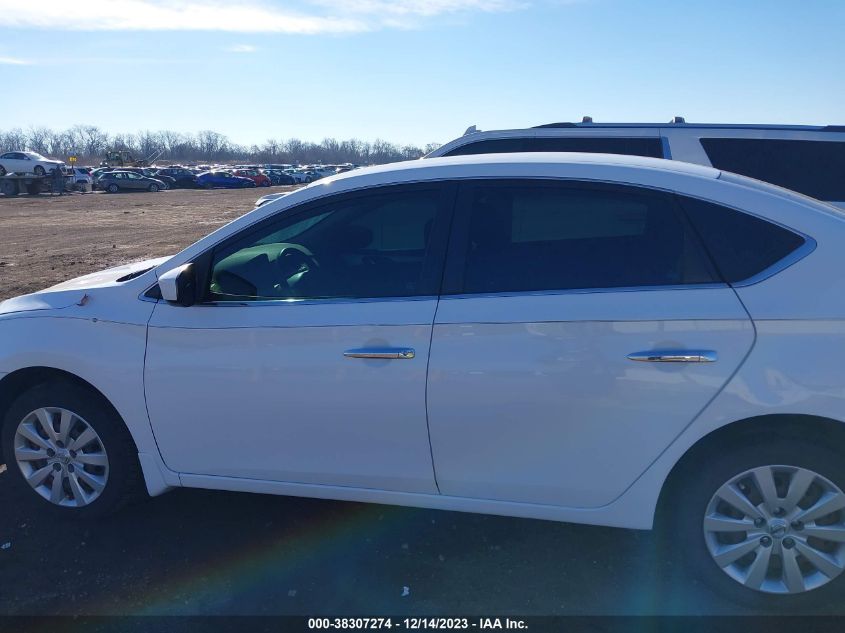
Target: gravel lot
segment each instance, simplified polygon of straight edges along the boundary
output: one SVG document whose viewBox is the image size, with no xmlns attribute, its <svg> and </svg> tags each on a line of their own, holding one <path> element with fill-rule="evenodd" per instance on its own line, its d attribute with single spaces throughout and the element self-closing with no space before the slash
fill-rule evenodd
<svg viewBox="0 0 845 633">
<path fill-rule="evenodd" d="M 44 288 L 70 278 L 116 265 L 175 253 L 213 230 L 252 209 L 257 198 L 268 193 L 290 190 L 294 187 L 265 187 L 236 190 L 194 190 L 178 189 L 154 194 L 146 192 L 111 194 L 100 193 L 8 198 L 0 196 L 0 300 Z"/>
<path fill-rule="evenodd" d="M 9 473 L 0 465 L 0 614 L 364 614 L 712 614 L 743 613 L 694 584 L 679 582 L 675 566 L 660 552 L 660 540 L 652 533 L 478 515 L 313 500 L 181 489 L 127 509 L 118 515 L 96 523 L 59 523 L 25 511 L 9 484 Z M 170 191 L 157 194 L 93 194 L 0 200 L 0 299 L 37 289 L 111 265 L 172 253 L 248 210 L 267 189 L 226 191 Z"/>
</svg>

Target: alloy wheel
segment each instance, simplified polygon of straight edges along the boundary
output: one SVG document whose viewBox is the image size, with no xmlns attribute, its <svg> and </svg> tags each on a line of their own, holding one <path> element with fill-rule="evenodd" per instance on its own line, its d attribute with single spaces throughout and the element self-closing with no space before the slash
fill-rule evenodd
<svg viewBox="0 0 845 633">
<path fill-rule="evenodd" d="M 104 445 L 96 431 L 80 416 L 64 408 L 52 407 L 42 407 L 28 414 L 18 425 L 14 439 L 14 453 L 15 459 L 26 481 L 35 492 L 55 505 L 70 507 L 83 507 L 95 501 L 105 489 L 109 474 L 109 461 Z"/>
<path fill-rule="evenodd" d="M 771 594 L 798 594 L 823 586 L 837 577 L 845 570 L 845 493 L 828 479 L 809 469 L 784 465 L 769 465 L 755 468 L 739 474 L 720 487 L 712 497 L 705 512 L 703 524 L 705 542 L 713 561 L 732 579 L 753 590 Z"/>
</svg>

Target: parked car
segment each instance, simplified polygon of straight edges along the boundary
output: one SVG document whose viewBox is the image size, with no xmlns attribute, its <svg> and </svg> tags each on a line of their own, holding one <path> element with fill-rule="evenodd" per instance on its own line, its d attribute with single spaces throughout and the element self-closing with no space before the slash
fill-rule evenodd
<svg viewBox="0 0 845 633">
<path fill-rule="evenodd" d="M 267 203 L 278 199 L 292 192 L 280 192 L 276 193 L 268 194 L 259 198 L 256 202 L 255 207 L 259 207 Z"/>
<path fill-rule="evenodd" d="M 197 177 L 197 182 L 198 186 L 208 189 L 217 188 L 234 188 L 253 187 L 257 185 L 252 179 L 243 177 L 237 176 L 227 171 L 210 171 L 201 173 Z"/>
<path fill-rule="evenodd" d="M 155 174 L 156 177 L 166 176 L 171 178 L 175 181 L 172 186 L 178 188 L 197 188 L 197 178 L 196 174 L 188 169 L 176 167 L 177 168 L 166 168 L 157 170 Z"/>
<path fill-rule="evenodd" d="M 668 124 L 639 124 L 597 123 L 586 117 L 582 123 L 554 123 L 526 129 L 479 131 L 473 126 L 462 136 L 434 150 L 425 158 L 491 153 L 536 152 L 594 152 L 659 157 L 710 166 L 772 183 L 845 208 L 845 125 L 813 126 L 787 125 L 695 124 L 678 117 Z"/>
<path fill-rule="evenodd" d="M 102 173 L 97 180 L 97 187 L 111 193 L 128 190 L 144 190 L 152 192 L 156 192 L 167 189 L 166 184 L 161 180 L 142 175 L 131 171 L 116 170 L 110 172 Z"/>
<path fill-rule="evenodd" d="M 295 179 L 297 183 L 301 183 L 308 184 L 317 180 L 321 177 L 318 173 L 312 170 L 298 169 L 295 169 L 285 172 Z"/>
<path fill-rule="evenodd" d="M 280 169 L 265 169 L 264 172 L 270 179 L 273 185 L 290 185 L 297 184 L 297 181 L 294 177 Z"/>
<path fill-rule="evenodd" d="M 269 187 L 273 184 L 270 177 L 257 169 L 248 169 L 239 169 L 232 171 L 233 175 L 250 179 L 254 182 L 256 186 L 265 186 Z"/>
<path fill-rule="evenodd" d="M 129 167 L 125 168 L 120 168 L 119 171 L 122 171 L 134 173 L 150 178 L 161 181 L 165 185 L 164 188 L 169 190 L 175 183 L 175 179 L 166 175 L 159 176 L 156 169 L 147 167 L 143 168 L 139 167 Z"/>
<path fill-rule="evenodd" d="M 845 583 L 845 368 L 844 215 L 824 203 L 739 175 L 677 161 L 615 155 L 557 154 L 478 156 L 414 161 L 352 172 L 266 203 L 174 256 L 107 270 L 0 303 L 0 409 L 2 448 L 15 498 L 65 516 L 94 518 L 115 509 L 144 488 L 153 496 L 179 486 L 388 503 L 662 531 L 658 542 L 692 578 L 759 610 L 807 610 L 840 597 Z"/>
<path fill-rule="evenodd" d="M 8 173 L 27 174 L 31 173 L 36 175 L 43 176 L 47 175 L 52 169 L 58 166 L 64 168 L 65 162 L 47 158 L 35 152 L 27 151 L 15 151 L 13 152 L 7 152 L 0 155 L 0 176 L 4 175 Z"/>
<path fill-rule="evenodd" d="M 64 172 L 71 185 L 80 189 L 92 188 L 94 179 L 90 174 L 88 169 L 75 167 L 65 167 Z"/>
</svg>

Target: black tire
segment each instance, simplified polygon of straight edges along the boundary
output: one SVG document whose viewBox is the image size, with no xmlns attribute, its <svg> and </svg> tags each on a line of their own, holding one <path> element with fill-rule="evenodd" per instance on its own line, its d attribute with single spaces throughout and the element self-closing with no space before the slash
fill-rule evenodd
<svg viewBox="0 0 845 633">
<path fill-rule="evenodd" d="M 53 513 L 53 516 L 76 519 L 87 519 L 105 516 L 146 495 L 142 474 L 138 461 L 138 451 L 122 420 L 110 405 L 94 390 L 69 381 L 55 380 L 32 387 L 21 394 L 12 404 L 2 421 L 2 440 L 3 454 L 12 485 L 19 489 L 18 497 L 37 511 Z M 108 456 L 109 472 L 105 487 L 98 497 L 89 504 L 81 507 L 71 507 L 55 505 L 35 492 L 26 481 L 14 458 L 14 437 L 19 424 L 28 414 L 42 407 L 59 407 L 72 411 L 80 416 L 96 431 Z"/>
<path fill-rule="evenodd" d="M 807 439 L 797 432 L 793 440 L 783 436 L 753 435 L 744 438 L 736 448 L 718 447 L 708 455 L 700 455 L 683 466 L 683 472 L 670 483 L 662 495 L 657 527 L 665 536 L 672 549 L 672 559 L 683 563 L 690 581 L 700 580 L 716 593 L 737 604 L 766 613 L 793 613 L 812 612 L 841 600 L 845 592 L 845 572 L 816 589 L 794 594 L 767 593 L 746 587 L 723 571 L 712 558 L 705 541 L 703 521 L 708 505 L 718 489 L 742 473 L 761 466 L 783 465 L 808 469 L 827 479 L 845 492 L 845 462 L 841 453 L 820 442 Z M 845 519 L 845 512 L 840 511 L 840 519 Z"/>
<path fill-rule="evenodd" d="M 35 175 L 41 176 L 45 176 L 46 172 L 43 166 L 39 165 L 36 165 L 33 171 Z"/>
<path fill-rule="evenodd" d="M 205 183 L 202 185 L 204 189 L 209 190 L 213 189 L 213 184 L 211 183 Z"/>
<path fill-rule="evenodd" d="M 151 183 L 148 188 L 148 191 L 155 193 L 159 191 L 159 187 L 156 183 Z"/>
<path fill-rule="evenodd" d="M 6 169 L 1 164 L 0 166 L 0 177 L 5 176 L 7 173 Z"/>
<path fill-rule="evenodd" d="M 119 186 L 113 183 L 108 185 L 107 190 L 110 193 L 117 193 L 119 190 Z"/>
</svg>

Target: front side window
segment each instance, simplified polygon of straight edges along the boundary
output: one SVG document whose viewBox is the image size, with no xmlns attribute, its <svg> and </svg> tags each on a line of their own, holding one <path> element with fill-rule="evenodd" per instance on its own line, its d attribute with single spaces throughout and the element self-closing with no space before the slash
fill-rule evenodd
<svg viewBox="0 0 845 633">
<path fill-rule="evenodd" d="M 671 196 L 629 187 L 569 184 L 527 181 L 510 184 L 477 184 L 462 192 L 459 206 L 469 217 L 466 239 L 467 247 L 463 276 L 463 293 L 484 293 L 699 284 L 717 281 L 710 264 Z"/>
<path fill-rule="evenodd" d="M 341 196 L 337 200 L 294 215 L 286 212 L 276 221 L 216 250 L 212 258 L 208 298 L 217 301 L 238 301 L 264 299 L 369 298 L 417 296 L 437 293 L 427 266 L 432 228 L 439 206 L 439 188 L 430 188 L 361 195 Z"/>
</svg>

